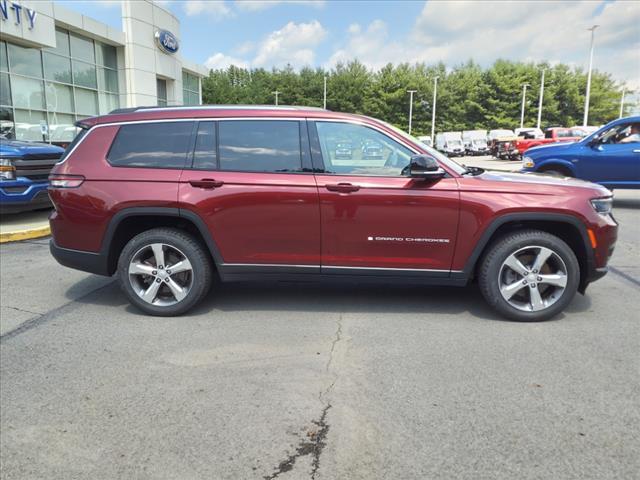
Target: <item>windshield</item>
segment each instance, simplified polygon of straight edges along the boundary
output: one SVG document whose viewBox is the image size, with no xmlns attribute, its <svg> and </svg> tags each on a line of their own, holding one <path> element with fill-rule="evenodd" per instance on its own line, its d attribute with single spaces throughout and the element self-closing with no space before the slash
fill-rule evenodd
<svg viewBox="0 0 640 480">
<path fill-rule="evenodd" d="M 490 137 L 493 138 L 501 137 L 506 136 L 514 136 L 514 135 L 513 131 L 509 130 L 495 130 L 490 132 Z"/>
<path fill-rule="evenodd" d="M 448 144 L 451 146 L 459 146 L 461 145 L 461 141 L 459 140 L 448 140 Z"/>
<path fill-rule="evenodd" d="M 433 148 L 420 141 L 415 137 L 392 125 L 388 123 L 380 121 L 383 124 L 397 133 L 402 137 L 413 143 L 417 144 L 430 155 L 437 159 L 440 162 L 458 174 L 461 175 L 465 173 L 466 169 L 456 162 L 450 159 Z"/>
</svg>

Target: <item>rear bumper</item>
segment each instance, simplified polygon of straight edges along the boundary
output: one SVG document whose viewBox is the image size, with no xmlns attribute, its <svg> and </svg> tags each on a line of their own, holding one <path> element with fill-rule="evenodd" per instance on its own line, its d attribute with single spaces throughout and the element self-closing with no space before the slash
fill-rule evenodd
<svg viewBox="0 0 640 480">
<path fill-rule="evenodd" d="M 4 181 L 0 183 L 0 210 L 4 213 L 14 213 L 50 207 L 52 205 L 47 190 L 48 186 L 48 182 L 40 182 L 36 183 L 20 176 L 16 181 Z"/>
<path fill-rule="evenodd" d="M 53 257 L 62 265 L 71 268 L 100 275 L 109 276 L 108 267 L 108 260 L 106 256 L 100 253 L 90 252 L 63 248 L 56 245 L 53 239 L 50 242 L 50 250 Z"/>
</svg>

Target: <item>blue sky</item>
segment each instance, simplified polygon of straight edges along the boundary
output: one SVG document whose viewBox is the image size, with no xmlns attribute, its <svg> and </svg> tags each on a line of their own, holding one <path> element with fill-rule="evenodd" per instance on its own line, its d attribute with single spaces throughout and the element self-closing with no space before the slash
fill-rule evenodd
<svg viewBox="0 0 640 480">
<path fill-rule="evenodd" d="M 461 1 L 338 1 L 334 0 L 258 1 L 231 0 L 219 1 L 193 0 L 167 0 L 160 2 L 181 20 L 181 47 L 184 57 L 212 68 L 223 68 L 232 63 L 243 66 L 266 67 L 291 65 L 332 66 L 339 61 L 357 58 L 372 68 L 378 68 L 388 62 L 444 62 L 450 66 L 472 59 L 486 66 L 499 57 L 513 60 L 561 62 L 586 69 L 590 34 L 585 29 L 593 24 L 601 24 L 596 33 L 595 68 L 611 73 L 615 78 L 633 88 L 640 88 L 640 2 L 618 0 L 545 2 L 539 1 L 506 2 L 502 1 L 469 2 Z M 121 29 L 120 6 L 118 1 L 104 0 L 84 1 L 77 0 L 56 2 Z"/>
</svg>

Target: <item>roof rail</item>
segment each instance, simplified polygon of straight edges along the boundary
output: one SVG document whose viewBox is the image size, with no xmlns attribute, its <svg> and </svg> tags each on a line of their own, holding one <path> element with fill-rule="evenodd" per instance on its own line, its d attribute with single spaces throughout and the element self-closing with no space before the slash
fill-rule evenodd
<svg viewBox="0 0 640 480">
<path fill-rule="evenodd" d="M 113 110 L 108 114 L 119 114 L 130 113 L 140 111 L 165 110 L 204 110 L 218 109 L 231 110 L 236 109 L 240 110 L 255 109 L 282 110 L 314 110 L 327 111 L 320 107 L 295 106 L 281 105 L 283 106 L 266 105 L 232 104 L 228 105 L 218 104 L 213 105 L 205 105 L 187 106 L 183 105 L 169 106 L 141 106 L 137 107 L 121 108 Z"/>
</svg>

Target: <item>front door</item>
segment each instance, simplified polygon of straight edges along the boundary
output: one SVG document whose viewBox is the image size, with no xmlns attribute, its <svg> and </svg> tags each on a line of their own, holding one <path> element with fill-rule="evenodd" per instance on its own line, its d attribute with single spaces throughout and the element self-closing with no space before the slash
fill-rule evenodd
<svg viewBox="0 0 640 480">
<path fill-rule="evenodd" d="M 635 122 L 616 125 L 602 135 L 599 142 L 590 146 L 585 146 L 585 156 L 579 160 L 576 166 L 578 177 L 602 184 L 607 187 L 614 188 L 636 187 L 640 186 L 640 123 Z"/>
<path fill-rule="evenodd" d="M 205 221 L 222 257 L 224 273 L 270 273 L 295 271 L 302 273 L 319 272 L 320 256 L 320 225 L 317 187 L 313 176 L 303 164 L 310 161 L 306 133 L 297 120 L 229 120 L 199 122 L 191 168 L 185 169 L 180 180 L 180 207 L 196 213 Z"/>
<path fill-rule="evenodd" d="M 436 182 L 407 178 L 405 169 L 413 152 L 407 147 L 380 130 L 360 124 L 345 122 L 317 121 L 309 123 L 315 166 L 317 157 L 321 158 L 324 172 L 316 175 L 320 199 L 322 251 L 322 273 L 353 274 L 407 273 L 445 275 L 450 271 L 455 244 L 459 210 L 459 197 L 456 179 L 444 178 Z"/>
</svg>

